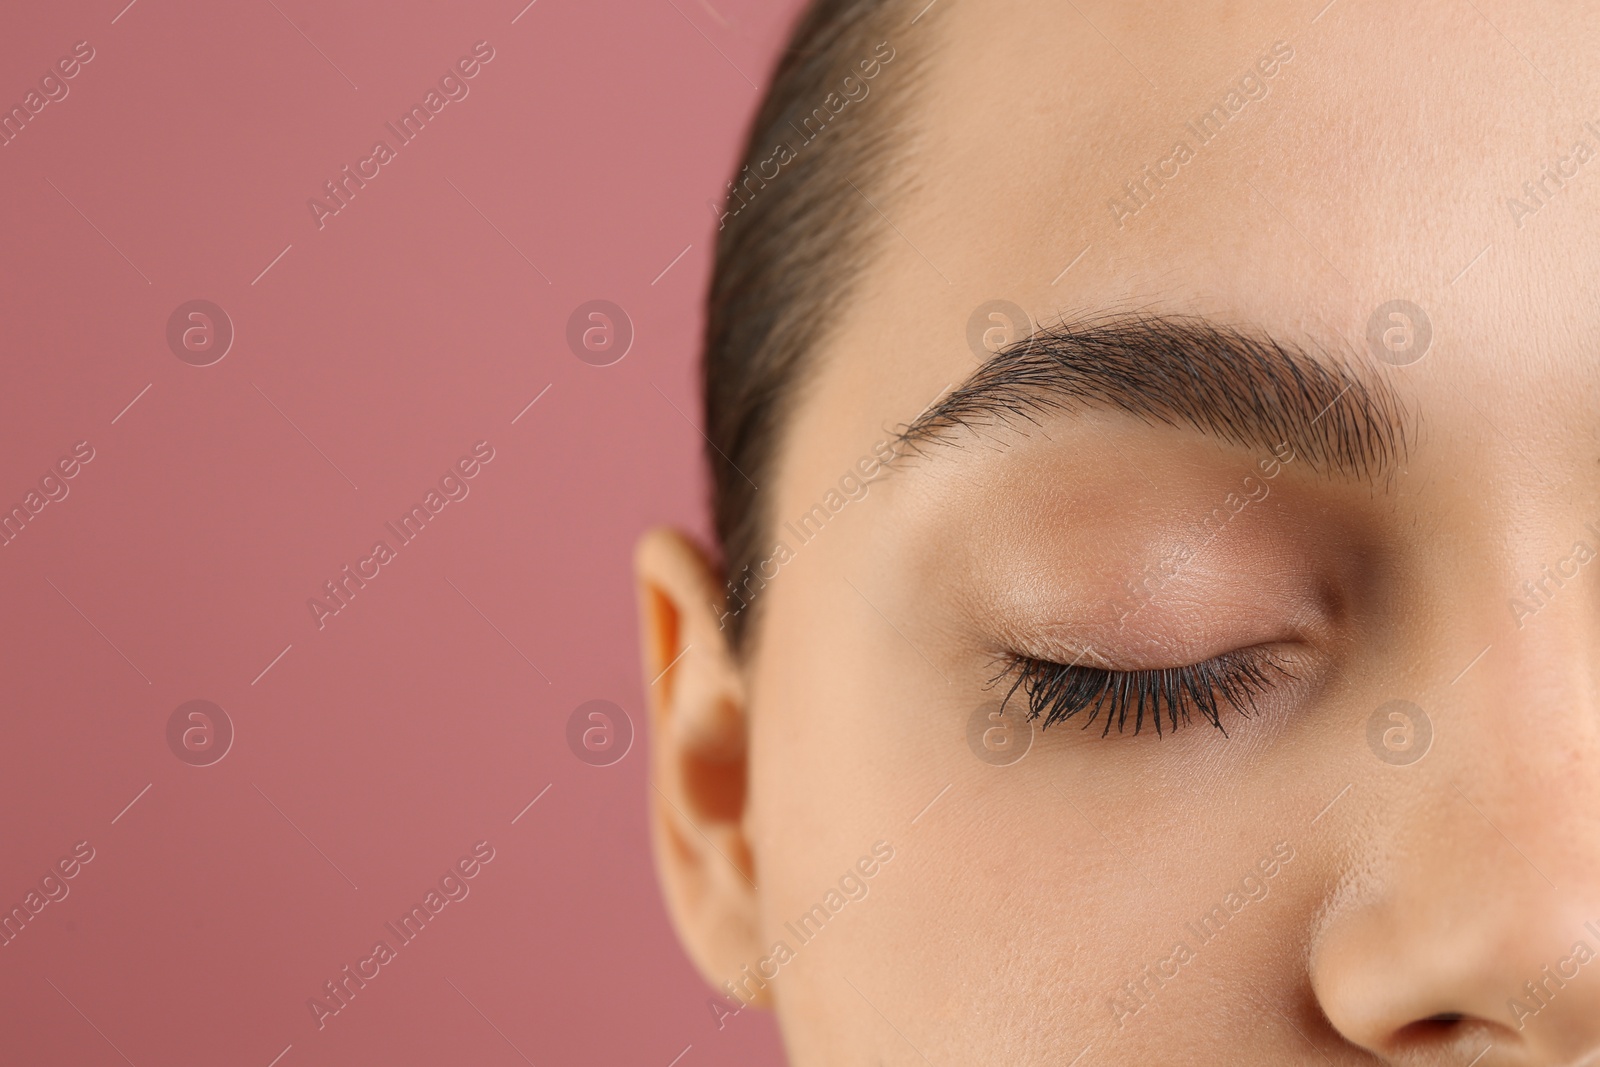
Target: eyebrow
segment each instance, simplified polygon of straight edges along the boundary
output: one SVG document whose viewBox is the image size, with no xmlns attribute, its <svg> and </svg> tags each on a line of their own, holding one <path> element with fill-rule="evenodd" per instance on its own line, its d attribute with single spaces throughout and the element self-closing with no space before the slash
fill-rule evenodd
<svg viewBox="0 0 1600 1067">
<path fill-rule="evenodd" d="M 1234 444 L 1272 452 L 1287 443 L 1318 472 L 1373 481 L 1404 458 L 1408 440 L 1408 412 L 1388 382 L 1334 355 L 1198 317 L 1128 315 L 1059 323 L 1007 346 L 899 431 L 896 449 L 923 452 L 930 445 L 958 443 L 961 431 L 996 425 L 1014 427 L 1019 419 L 1038 426 L 1042 419 L 1092 409 L 1119 410 L 1149 424 L 1184 426 Z"/>
</svg>

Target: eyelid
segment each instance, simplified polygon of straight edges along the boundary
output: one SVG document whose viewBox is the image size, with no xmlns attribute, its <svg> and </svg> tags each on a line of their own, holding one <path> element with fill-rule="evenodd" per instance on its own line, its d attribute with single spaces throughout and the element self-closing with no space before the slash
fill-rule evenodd
<svg viewBox="0 0 1600 1067">
<path fill-rule="evenodd" d="M 1003 709 L 1020 687 L 1029 704 L 1029 721 L 1044 718 L 1043 729 L 1089 710 L 1083 728 L 1087 728 L 1105 710 L 1102 738 L 1109 734 L 1114 718 L 1119 735 L 1124 732 L 1130 709 L 1134 712 L 1134 735 L 1141 730 L 1147 710 L 1154 720 L 1158 736 L 1163 734 L 1162 715 L 1166 715 L 1171 730 L 1189 721 L 1191 708 L 1227 736 L 1221 721 L 1221 705 L 1225 703 L 1247 718 L 1255 711 L 1255 696 L 1270 690 L 1281 681 L 1294 679 L 1278 658 L 1262 646 L 1230 651 L 1197 663 L 1155 669 L 1117 670 L 1074 663 L 1063 664 L 1010 653 L 1002 670 L 990 683 L 992 687 L 1009 675 L 1016 675 L 1002 702 Z"/>
</svg>

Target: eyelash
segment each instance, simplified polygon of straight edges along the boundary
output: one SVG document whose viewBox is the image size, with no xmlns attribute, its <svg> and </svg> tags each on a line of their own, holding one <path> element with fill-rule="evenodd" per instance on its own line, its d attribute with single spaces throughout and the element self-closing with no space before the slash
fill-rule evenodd
<svg viewBox="0 0 1600 1067">
<path fill-rule="evenodd" d="M 1121 671 L 1012 656 L 1003 670 L 990 682 L 991 688 L 1009 675 L 1016 675 L 1001 705 L 1002 710 L 1020 688 L 1029 703 L 1029 721 L 1043 720 L 1042 729 L 1089 710 L 1084 730 L 1105 710 L 1102 738 L 1109 734 L 1114 720 L 1119 734 L 1123 733 L 1130 713 L 1134 714 L 1133 735 L 1141 730 L 1147 711 L 1153 719 L 1159 737 L 1163 732 L 1163 713 L 1172 731 L 1189 722 L 1191 709 L 1227 736 L 1219 711 L 1224 703 L 1246 717 L 1255 711 L 1255 696 L 1274 687 L 1276 677 L 1292 681 L 1292 676 L 1270 655 L 1246 650 L 1227 653 L 1196 664 L 1149 670 Z"/>
</svg>

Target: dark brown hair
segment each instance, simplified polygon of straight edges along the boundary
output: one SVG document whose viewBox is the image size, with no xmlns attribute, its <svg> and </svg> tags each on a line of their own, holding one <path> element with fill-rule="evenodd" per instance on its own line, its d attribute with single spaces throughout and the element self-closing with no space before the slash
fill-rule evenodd
<svg viewBox="0 0 1600 1067">
<path fill-rule="evenodd" d="M 869 241 L 887 230 L 869 196 L 881 207 L 891 135 L 897 128 L 911 82 L 894 39 L 903 6 L 890 0 L 814 0 L 799 18 L 752 125 L 723 209 L 708 300 L 703 362 L 703 392 L 714 526 L 728 583 L 723 624 L 735 652 L 748 644 L 751 610 L 765 579 L 758 573 L 773 522 L 768 484 L 809 355 L 821 344 L 869 257 Z"/>
</svg>

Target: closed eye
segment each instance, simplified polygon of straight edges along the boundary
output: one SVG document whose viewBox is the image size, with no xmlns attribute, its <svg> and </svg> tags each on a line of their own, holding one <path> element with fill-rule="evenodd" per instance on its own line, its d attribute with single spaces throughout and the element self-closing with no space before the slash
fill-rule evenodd
<svg viewBox="0 0 1600 1067">
<path fill-rule="evenodd" d="M 1042 729 L 1085 713 L 1084 729 L 1103 716 L 1102 738 L 1114 727 L 1122 734 L 1132 716 L 1132 733 L 1137 735 L 1148 715 L 1160 736 L 1165 728 L 1174 731 L 1196 714 L 1227 736 L 1220 714 L 1225 706 L 1248 718 L 1255 710 L 1255 697 L 1294 677 L 1273 656 L 1258 647 L 1232 651 L 1195 664 L 1162 668 L 1123 671 L 1076 664 L 1065 664 L 1009 654 L 1003 669 L 990 683 L 991 688 L 1012 676 L 1001 710 L 1020 689 L 1029 706 L 1029 721 L 1043 720 Z"/>
</svg>

